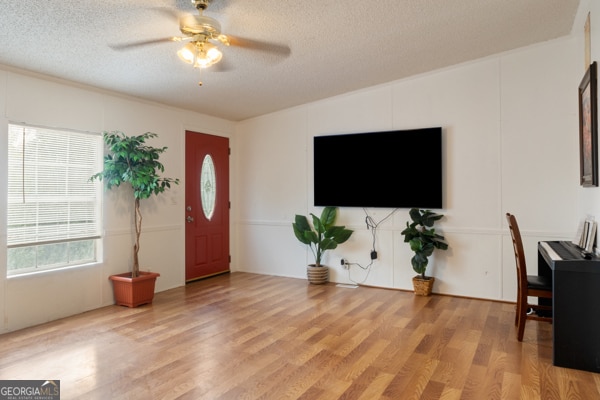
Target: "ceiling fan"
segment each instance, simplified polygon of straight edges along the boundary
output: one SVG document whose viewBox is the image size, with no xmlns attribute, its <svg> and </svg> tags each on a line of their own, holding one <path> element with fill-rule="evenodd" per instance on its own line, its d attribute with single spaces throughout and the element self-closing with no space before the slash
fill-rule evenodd
<svg viewBox="0 0 600 400">
<path fill-rule="evenodd" d="M 217 20 L 203 14 L 212 0 L 189 0 L 199 13 L 196 15 L 188 14 L 179 18 L 179 26 L 182 36 L 141 41 L 111 46 L 114 50 L 122 50 L 142 46 L 168 42 L 188 42 L 177 53 L 180 59 L 196 68 L 203 69 L 213 66 L 221 61 L 222 53 L 218 45 L 243 47 L 245 48 L 273 53 L 279 56 L 287 57 L 291 52 L 289 46 L 226 35 L 221 32 L 221 25 Z M 200 87 L 203 82 L 199 82 Z"/>
</svg>

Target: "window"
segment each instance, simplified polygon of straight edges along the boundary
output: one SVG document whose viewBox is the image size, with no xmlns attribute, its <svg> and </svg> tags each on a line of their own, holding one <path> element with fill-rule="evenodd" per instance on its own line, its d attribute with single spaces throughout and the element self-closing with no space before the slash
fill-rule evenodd
<svg viewBox="0 0 600 400">
<path fill-rule="evenodd" d="M 98 261 L 98 250 L 101 227 L 101 207 L 102 185 L 88 181 L 89 177 L 102 169 L 102 135 L 9 124 L 8 138 L 8 199 L 7 222 L 7 274 L 12 275 L 84 264 Z"/>
<path fill-rule="evenodd" d="M 216 197 L 216 177 L 214 164 L 211 156 L 207 153 L 203 161 L 201 172 L 200 186 L 202 207 L 205 216 L 209 221 L 212 218 L 216 205 L 215 201 Z"/>
</svg>

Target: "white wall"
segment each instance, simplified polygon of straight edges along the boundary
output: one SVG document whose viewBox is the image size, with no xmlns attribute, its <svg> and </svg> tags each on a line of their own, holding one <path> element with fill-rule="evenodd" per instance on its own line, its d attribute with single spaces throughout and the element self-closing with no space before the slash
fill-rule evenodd
<svg viewBox="0 0 600 400">
<path fill-rule="evenodd" d="M 321 209 L 312 206 L 312 139 L 315 135 L 442 126 L 444 138 L 445 194 L 444 218 L 438 226 L 450 243 L 450 251 L 435 254 L 427 273 L 436 277 L 435 292 L 473 297 L 514 301 L 516 294 L 516 277 L 513 253 L 505 218 L 505 212 L 516 213 L 520 224 L 530 267 L 535 273 L 537 261 L 537 240 L 571 240 L 580 219 L 584 217 L 587 192 L 600 196 L 598 190 L 580 189 L 579 182 L 577 87 L 583 75 L 583 24 L 575 25 L 573 36 L 328 99 L 245 121 L 236 126 L 237 145 L 235 174 L 238 182 L 236 217 L 238 238 L 233 260 L 236 270 L 303 278 L 307 264 L 314 262 L 311 252 L 294 238 L 291 226 L 295 214 L 321 213 Z M 356 282 L 389 288 L 412 289 L 411 251 L 400 234 L 408 217 L 408 209 L 398 210 L 378 228 L 376 246 L 378 258 L 368 272 L 358 267 L 352 267 L 349 274 L 341 268 L 339 261 L 342 257 L 365 266 L 369 263 L 372 237 L 365 224 L 365 212 L 359 208 L 340 208 L 338 222 L 356 230 L 350 240 L 328 254 L 326 262 L 331 268 L 331 281 L 346 283 Z M 384 220 L 394 209 L 367 209 L 375 221 Z M 600 202 L 595 198 L 588 201 L 595 206 L 593 213 L 600 215 Z M 396 190 L 394 179 L 390 176 L 389 191 Z M 359 183 L 349 192 L 366 189 Z M 332 164 L 341 160 L 332 156 Z M 363 162 L 359 160 L 342 160 L 346 162 Z M 600 10 L 592 10 L 599 17 Z"/>
<path fill-rule="evenodd" d="M 165 176 L 179 178 L 182 183 L 160 196 L 142 202 L 143 224 L 140 257 L 141 269 L 161 273 L 155 289 L 161 291 L 184 284 L 184 198 L 185 191 L 184 144 L 186 129 L 223 136 L 232 136 L 234 124 L 225 120 L 112 95 L 43 78 L 20 74 L 11 70 L 0 70 L 0 159 L 4 165 L 0 170 L 0 209 L 6 210 L 6 161 L 7 123 L 12 122 L 24 122 L 28 124 L 96 132 L 120 130 L 128 134 L 140 134 L 149 130 L 160 135 L 151 143 L 158 147 L 167 146 L 168 150 L 161 159 L 165 166 Z M 114 303 L 112 289 L 108 280 L 108 275 L 129 271 L 132 263 L 132 206 L 126 187 L 106 192 L 104 204 L 104 235 L 103 262 L 93 266 L 6 278 L 6 229 L 0 230 L 0 333 L 52 320 Z M 6 213 L 1 213 L 0 226 L 6 227 Z"/>
</svg>

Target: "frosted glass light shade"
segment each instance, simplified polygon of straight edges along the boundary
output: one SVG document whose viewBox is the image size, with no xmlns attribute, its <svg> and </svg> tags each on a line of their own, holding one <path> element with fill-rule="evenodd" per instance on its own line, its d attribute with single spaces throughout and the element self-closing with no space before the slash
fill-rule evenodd
<svg viewBox="0 0 600 400">
<path fill-rule="evenodd" d="M 214 45 L 208 42 L 193 42 L 189 43 L 177 52 L 178 55 L 181 60 L 189 64 L 193 64 L 194 68 L 206 68 L 215 64 L 221 60 L 222 54 L 220 50 Z"/>
</svg>

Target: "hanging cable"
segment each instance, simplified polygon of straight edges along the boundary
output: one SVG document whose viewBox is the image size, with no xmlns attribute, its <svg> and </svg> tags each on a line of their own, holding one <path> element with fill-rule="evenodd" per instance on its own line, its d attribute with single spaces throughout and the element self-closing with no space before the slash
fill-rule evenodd
<svg viewBox="0 0 600 400">
<path fill-rule="evenodd" d="M 381 220 L 379 222 L 375 222 L 371 216 L 368 213 L 367 208 L 362 208 L 366 215 L 365 222 L 368 230 L 370 230 L 372 235 L 372 248 L 371 252 L 372 256 L 371 258 L 373 259 L 373 253 L 376 259 L 376 249 L 375 249 L 377 229 L 379 225 L 385 221 L 393 215 L 399 209 L 395 209 L 385 217 Z"/>
<path fill-rule="evenodd" d="M 366 215 L 365 220 L 367 230 L 371 230 L 372 240 L 372 248 L 370 254 L 370 263 L 364 267 L 358 263 L 354 263 L 346 262 L 346 265 L 348 265 L 348 279 L 355 284 L 359 285 L 364 283 L 367 279 L 370 273 L 372 265 L 377 258 L 376 243 L 377 229 L 379 225 L 391 217 L 399 209 L 395 209 L 381 220 L 377 222 L 370 216 L 366 208 L 362 208 Z M 362 269 L 367 271 L 367 273 L 362 281 L 358 282 L 353 280 L 350 275 L 350 266 L 356 266 Z"/>
</svg>

